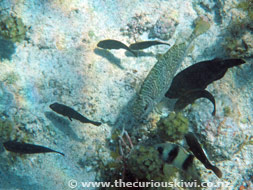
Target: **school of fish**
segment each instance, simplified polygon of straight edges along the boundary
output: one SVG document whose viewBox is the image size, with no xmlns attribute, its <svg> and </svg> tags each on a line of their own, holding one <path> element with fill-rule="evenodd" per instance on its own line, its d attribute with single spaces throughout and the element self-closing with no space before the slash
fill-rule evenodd
<svg viewBox="0 0 253 190">
<path fill-rule="evenodd" d="M 195 28 L 191 35 L 182 43 L 176 42 L 157 62 L 150 71 L 141 86 L 141 87 L 129 109 L 136 122 L 142 122 L 158 103 L 165 97 L 172 99 L 177 99 L 174 108 L 176 112 L 180 111 L 199 98 L 208 98 L 213 104 L 214 108 L 212 114 L 215 115 L 216 109 L 215 99 L 212 94 L 205 89 L 208 85 L 217 80 L 221 79 L 229 68 L 246 63 L 241 59 L 217 59 L 203 61 L 192 65 L 180 72 L 175 77 L 175 74 L 180 67 L 183 60 L 188 53 L 189 47 L 194 39 L 208 30 L 210 26 L 208 22 L 202 21 L 196 24 Z M 220 179 L 223 173 L 215 166 L 211 164 L 193 133 L 187 133 L 185 138 L 191 152 L 187 152 L 183 147 L 177 144 L 167 142 L 162 144 L 154 145 L 163 161 L 185 171 L 191 166 L 195 157 L 201 161 L 207 169 L 212 170 Z M 97 47 L 105 49 L 124 49 L 132 53 L 133 55 L 138 56 L 138 51 L 148 48 L 155 45 L 162 45 L 171 46 L 168 43 L 160 41 L 146 41 L 133 43 L 128 46 L 119 41 L 111 39 L 99 41 Z M 58 153 L 64 156 L 64 153 L 39 145 L 20 142 L 11 139 L 3 143 L 4 148 L 8 151 L 20 154 L 26 154 L 47 153 L 51 152 Z M 68 106 L 56 102 L 48 106 L 51 110 L 63 116 L 68 117 L 71 122 L 73 118 L 83 123 L 89 123 L 99 127 L 102 123 L 90 120 L 75 110 Z"/>
</svg>

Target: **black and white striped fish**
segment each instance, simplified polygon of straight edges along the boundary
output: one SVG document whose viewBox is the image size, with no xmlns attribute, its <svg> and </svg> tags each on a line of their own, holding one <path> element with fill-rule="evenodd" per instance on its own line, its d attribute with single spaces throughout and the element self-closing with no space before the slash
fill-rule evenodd
<svg viewBox="0 0 253 190">
<path fill-rule="evenodd" d="M 155 146 L 159 153 L 159 154 L 164 162 L 174 165 L 177 168 L 187 172 L 188 169 L 192 166 L 194 157 L 195 157 L 202 162 L 202 163 L 206 168 L 211 170 L 215 173 L 217 177 L 221 178 L 222 176 L 222 172 L 215 166 L 210 163 L 201 147 L 196 138 L 192 133 L 188 133 L 185 137 L 188 145 L 193 154 L 190 153 L 185 150 L 182 146 L 172 143 L 166 142 L 168 143 L 159 144 Z"/>
<path fill-rule="evenodd" d="M 175 167 L 184 171 L 187 171 L 190 166 L 192 165 L 194 156 L 190 153 L 185 150 L 182 146 L 172 143 L 170 143 L 166 142 L 168 143 L 159 144 L 155 146 L 159 153 L 159 154 L 164 162 L 174 165 Z"/>
</svg>

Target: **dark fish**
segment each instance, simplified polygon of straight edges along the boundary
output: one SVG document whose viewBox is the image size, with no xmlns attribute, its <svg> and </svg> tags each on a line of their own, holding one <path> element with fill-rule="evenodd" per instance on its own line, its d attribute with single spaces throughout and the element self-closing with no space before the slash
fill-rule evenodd
<svg viewBox="0 0 253 190">
<path fill-rule="evenodd" d="M 160 156 L 164 162 L 168 163 L 173 165 L 179 169 L 186 171 L 187 171 L 190 166 L 191 168 L 191 166 L 193 162 L 194 156 L 188 152 L 182 147 L 176 144 L 167 142 L 167 143 L 160 144 L 156 145 L 155 146 L 158 151 Z"/>
<path fill-rule="evenodd" d="M 98 43 L 97 46 L 104 49 L 124 49 L 128 51 L 129 51 L 136 56 L 138 55 L 128 47 L 128 46 L 121 42 L 120 41 L 108 39 L 109 40 L 103 40 Z"/>
<path fill-rule="evenodd" d="M 3 144 L 6 150 L 17 153 L 24 154 L 29 154 L 42 153 L 53 152 L 58 153 L 64 156 L 64 154 L 60 152 L 53 150 L 49 148 L 37 145 L 25 143 L 22 143 L 14 141 L 6 141 L 8 142 L 4 142 Z"/>
<path fill-rule="evenodd" d="M 155 41 L 141 41 L 143 42 L 139 42 L 131 44 L 130 44 L 129 48 L 133 50 L 139 50 L 148 48 L 155 45 L 163 45 L 161 44 L 166 45 L 171 45 L 165 42 Z"/>
<path fill-rule="evenodd" d="M 49 106 L 53 111 L 55 111 L 57 113 L 67 117 L 72 121 L 72 118 L 78 120 L 83 123 L 91 123 L 97 126 L 101 125 L 101 123 L 99 122 L 92 121 L 83 116 L 79 113 L 73 109 L 65 105 L 57 103 L 54 103 Z"/>
<path fill-rule="evenodd" d="M 212 114 L 213 115 L 215 115 L 216 111 L 216 107 L 215 100 L 212 94 L 209 92 L 205 90 L 201 90 L 197 89 L 198 90 L 193 90 L 189 92 L 188 92 L 179 98 L 176 102 L 174 106 L 174 111 L 176 112 L 180 111 L 186 107 L 187 105 L 191 104 L 196 100 L 200 98 L 206 98 L 210 100 L 213 104 L 214 108 Z"/>
<path fill-rule="evenodd" d="M 200 17 L 196 22 L 197 23 L 195 28 L 191 35 L 185 40 L 181 43 L 178 41 L 164 54 L 160 57 L 157 62 L 152 68 L 143 82 L 139 91 L 136 97 L 133 101 L 132 105 L 130 109 L 134 119 L 137 121 L 142 121 L 154 108 L 164 97 L 165 94 L 168 90 L 171 84 L 173 78 L 176 72 L 181 65 L 184 58 L 188 52 L 190 45 L 195 38 L 203 33 L 209 29 L 210 25 L 209 23 L 205 21 Z"/>
<path fill-rule="evenodd" d="M 222 176 L 222 172 L 215 166 L 211 164 L 205 154 L 200 145 L 198 141 L 194 135 L 194 134 L 190 132 L 186 134 L 185 137 L 187 143 L 190 148 L 190 149 L 196 158 L 202 162 L 207 169 L 211 169 L 216 175 L 217 177 L 221 178 Z"/>
<path fill-rule="evenodd" d="M 165 96 L 169 98 L 178 98 L 183 95 L 189 91 L 196 89 L 200 89 L 204 90 L 208 85 L 214 81 L 221 79 L 225 74 L 228 69 L 229 68 L 235 66 L 241 65 L 241 64 L 245 63 L 245 61 L 241 59 L 228 59 L 224 60 L 218 59 L 212 59 L 214 60 L 203 61 L 195 64 L 187 68 L 180 72 L 173 78 L 172 83 L 169 89 L 166 93 Z"/>
</svg>

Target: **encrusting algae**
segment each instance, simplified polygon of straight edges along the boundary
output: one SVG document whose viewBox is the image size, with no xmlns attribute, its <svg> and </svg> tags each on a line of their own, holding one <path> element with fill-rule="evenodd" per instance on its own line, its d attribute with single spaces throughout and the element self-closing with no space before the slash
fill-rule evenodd
<svg viewBox="0 0 253 190">
<path fill-rule="evenodd" d="M 20 42 L 25 39 L 27 29 L 23 22 L 21 18 L 15 17 L 16 16 L 4 15 L 6 16 L 2 16 L 2 17 L 0 20 L 0 36 L 7 40 L 11 40 L 13 42 Z"/>
<path fill-rule="evenodd" d="M 145 179 L 149 180 L 154 179 L 157 175 L 158 177 L 159 172 L 162 167 L 162 161 L 159 157 L 158 151 L 153 147 L 143 146 L 138 146 L 131 152 L 128 161 L 128 165 L 129 169 L 133 175 L 134 175 L 139 179 Z"/>
<path fill-rule="evenodd" d="M 240 9 L 242 9 L 242 10 L 247 12 L 248 16 L 252 22 L 253 18 L 253 9 L 252 11 L 253 7 L 253 1 L 249 0 L 250 1 L 245 0 L 240 2 L 239 3 L 236 7 Z"/>
<path fill-rule="evenodd" d="M 168 117 L 160 119 L 160 120 L 157 124 L 157 131 L 160 138 L 165 141 L 170 141 L 172 142 L 183 139 L 183 137 L 188 131 L 188 127 L 189 123 L 188 119 L 184 117 L 181 113 L 175 114 L 177 113 L 171 112 Z"/>
</svg>

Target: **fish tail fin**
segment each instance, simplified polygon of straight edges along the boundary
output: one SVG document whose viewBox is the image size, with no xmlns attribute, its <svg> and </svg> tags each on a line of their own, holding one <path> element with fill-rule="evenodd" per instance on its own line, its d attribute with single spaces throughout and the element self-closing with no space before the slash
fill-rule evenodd
<svg viewBox="0 0 253 190">
<path fill-rule="evenodd" d="M 222 61 L 223 65 L 225 68 L 229 68 L 240 65 L 245 63 L 246 62 L 242 59 L 227 59 Z"/>
<path fill-rule="evenodd" d="M 97 126 L 100 126 L 102 124 L 99 122 L 92 121 L 91 123 Z"/>
<path fill-rule="evenodd" d="M 194 22 L 195 24 L 195 28 L 192 34 L 192 35 L 194 38 L 206 32 L 210 27 L 211 26 L 209 20 L 208 22 L 207 18 L 202 17 L 198 17 Z"/>
<path fill-rule="evenodd" d="M 135 51 L 131 50 L 130 52 L 136 57 L 137 57 L 137 53 Z"/>
<path fill-rule="evenodd" d="M 215 116 L 216 114 L 216 108 L 214 104 L 214 110 L 213 108 L 212 116 Z"/>
<path fill-rule="evenodd" d="M 221 178 L 222 177 L 222 173 L 220 169 L 217 167 L 212 165 L 211 167 L 210 165 L 208 169 L 210 169 L 215 173 L 217 177 Z"/>
<path fill-rule="evenodd" d="M 78 119 L 80 122 L 85 123 L 90 123 L 97 126 L 101 125 L 101 123 L 99 122 L 94 121 L 90 120 L 85 117 L 81 115 L 80 116 Z"/>
<path fill-rule="evenodd" d="M 55 151 L 57 153 L 62 154 L 60 155 L 65 156 L 65 154 L 61 152 Z"/>
</svg>

